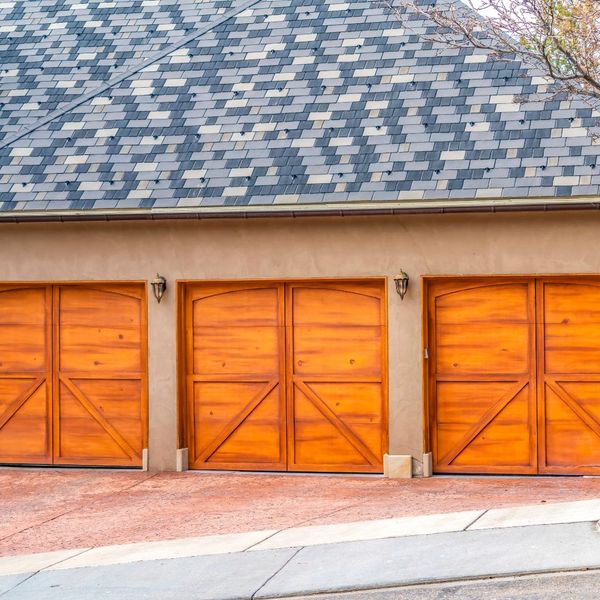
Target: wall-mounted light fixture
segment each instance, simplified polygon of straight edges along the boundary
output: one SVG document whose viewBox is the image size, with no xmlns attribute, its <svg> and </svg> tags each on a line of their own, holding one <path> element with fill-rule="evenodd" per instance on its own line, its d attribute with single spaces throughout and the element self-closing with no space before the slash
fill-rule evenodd
<svg viewBox="0 0 600 600">
<path fill-rule="evenodd" d="M 401 300 L 403 300 L 408 288 L 409 281 L 409 277 L 407 273 L 402 270 L 398 275 L 394 276 L 394 280 L 397 292 L 400 296 Z"/>
<path fill-rule="evenodd" d="M 165 278 L 157 273 L 156 277 L 151 281 L 151 285 L 153 290 L 154 295 L 158 303 L 160 303 L 165 292 L 167 286 L 167 282 Z"/>
</svg>

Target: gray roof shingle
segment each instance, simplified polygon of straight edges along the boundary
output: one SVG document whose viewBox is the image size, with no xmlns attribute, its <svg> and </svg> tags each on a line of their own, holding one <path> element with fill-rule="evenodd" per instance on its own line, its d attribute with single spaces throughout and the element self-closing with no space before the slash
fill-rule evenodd
<svg viewBox="0 0 600 600">
<path fill-rule="evenodd" d="M 598 118 L 588 106 L 555 98 L 543 101 L 536 95 L 547 90 L 546 82 L 516 62 L 496 61 L 475 50 L 435 46 L 423 37 L 433 26 L 414 15 L 407 30 L 384 8 L 368 0 L 258 0 L 242 11 L 234 0 L 121 0 L 117 2 L 34 0 L 25 3 L 0 1 L 2 71 L 0 75 L 0 127 L 5 145 L 0 150 L 0 210 L 4 212 L 188 209 L 207 207 L 266 207 L 332 205 L 364 207 L 374 203 L 433 203 L 437 201 L 549 198 L 598 195 L 600 188 L 600 148 L 588 132 Z M 144 60 L 158 50 L 167 54 L 140 69 Z M 530 98 L 519 105 L 516 95 Z M 120 75 L 110 87 L 105 81 Z"/>
</svg>

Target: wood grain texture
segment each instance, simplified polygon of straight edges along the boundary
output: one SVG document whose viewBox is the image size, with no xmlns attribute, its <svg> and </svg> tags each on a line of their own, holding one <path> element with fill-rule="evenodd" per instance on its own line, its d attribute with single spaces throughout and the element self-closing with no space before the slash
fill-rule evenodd
<svg viewBox="0 0 600 600">
<path fill-rule="evenodd" d="M 428 287 L 428 299 L 430 426 L 435 471 L 442 473 L 535 473 L 537 469 L 536 444 L 535 287 L 531 279 L 487 280 L 483 278 L 434 281 Z"/>
<path fill-rule="evenodd" d="M 185 291 L 187 424 L 190 467 L 198 469 L 284 470 L 286 465 L 285 422 L 285 389 L 282 357 L 284 345 L 284 290 L 281 284 L 225 284 L 189 284 Z"/>
<path fill-rule="evenodd" d="M 20 287 L 3 284 L 0 288 L 0 464 L 43 464 L 51 462 L 51 413 L 50 408 L 52 393 L 51 320 L 52 295 L 49 286 Z"/>
<path fill-rule="evenodd" d="M 371 282 L 308 282 L 288 284 L 286 292 L 287 370 L 288 394 L 288 470 L 302 471 L 381 472 L 383 456 L 387 446 L 387 432 L 384 364 L 386 339 L 384 290 L 382 284 Z"/>
<path fill-rule="evenodd" d="M 53 420 L 54 446 L 54 464 L 71 464 L 109 466 L 141 466 L 146 431 L 145 396 L 146 363 L 144 349 L 146 342 L 144 322 L 145 306 L 144 287 L 139 285 L 98 285 L 54 286 L 54 376 L 55 386 Z"/>
<path fill-rule="evenodd" d="M 383 453 L 387 447 L 386 374 L 384 369 L 386 348 L 384 288 L 382 282 L 290 282 L 188 283 L 183 286 L 182 298 L 185 308 L 182 320 L 185 333 L 181 335 L 186 377 L 185 395 L 186 427 L 191 468 L 214 469 L 381 472 Z"/>
<path fill-rule="evenodd" d="M 538 280 L 538 312 L 540 316 L 538 342 L 540 390 L 538 423 L 540 431 L 539 442 L 540 472 L 554 474 L 600 474 L 600 279 L 586 278 L 549 278 Z"/>
<path fill-rule="evenodd" d="M 600 474 L 600 278 L 592 276 L 550 276 L 542 277 L 433 279 L 426 282 L 428 343 L 430 351 L 428 386 L 431 440 L 436 472 L 497 473 Z"/>
<path fill-rule="evenodd" d="M 37 285 L 20 289 L 13 286 L 0 286 L 0 463 L 122 466 L 141 466 L 141 452 L 146 443 L 146 341 L 145 290 L 142 284 L 108 284 Z"/>
</svg>

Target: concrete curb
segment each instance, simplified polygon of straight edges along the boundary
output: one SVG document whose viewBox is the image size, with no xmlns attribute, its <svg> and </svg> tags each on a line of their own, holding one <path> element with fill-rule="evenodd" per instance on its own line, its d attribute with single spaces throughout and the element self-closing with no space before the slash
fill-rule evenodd
<svg viewBox="0 0 600 600">
<path fill-rule="evenodd" d="M 302 547 L 457 532 L 567 523 L 591 522 L 600 520 L 600 500 L 581 501 L 486 510 L 470 511 L 325 525 L 299 527 L 280 530 L 268 530 L 222 535 L 76 549 L 0 558 L 0 576 L 17 575 L 35 572 L 123 564 L 141 561 L 160 560 Z"/>
<path fill-rule="evenodd" d="M 566 524 L 522 526 L 317 545 L 297 548 L 248 551 L 165 560 L 151 560 L 94 567 L 46 570 L 28 575 L 0 577 L 0 596 L 5 600 L 95 600 L 99 598 L 130 600 L 219 600 L 264 599 L 358 590 L 368 590 L 463 580 L 600 568 L 600 536 L 594 521 Z"/>
</svg>

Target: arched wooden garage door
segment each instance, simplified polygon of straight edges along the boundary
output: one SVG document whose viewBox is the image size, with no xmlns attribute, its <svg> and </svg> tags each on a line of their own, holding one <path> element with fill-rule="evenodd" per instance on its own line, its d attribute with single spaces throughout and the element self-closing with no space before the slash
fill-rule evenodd
<svg viewBox="0 0 600 600">
<path fill-rule="evenodd" d="M 593 278 L 545 277 L 440 279 L 428 282 L 428 349 L 430 434 L 436 473 L 555 473 L 559 474 L 600 473 L 600 280 Z"/>
<path fill-rule="evenodd" d="M 538 314 L 541 316 L 538 335 L 539 403 L 539 451 L 540 473 L 577 473 L 600 474 L 600 279 L 580 278 L 554 278 L 537 281 Z"/>
<path fill-rule="evenodd" d="M 146 355 L 144 285 L 114 284 L 91 284 L 87 285 L 0 286 L 0 463 L 126 466 L 142 466 L 142 448 L 146 446 Z"/>
<path fill-rule="evenodd" d="M 331 282 L 327 283 L 292 283 L 287 286 L 287 316 L 288 446 L 288 469 L 298 471 L 335 471 L 380 472 L 387 439 L 385 400 L 385 307 L 381 284 Z"/>
<path fill-rule="evenodd" d="M 184 289 L 184 318 L 186 413 L 187 440 L 191 468 L 361 472 L 381 472 L 383 453 L 387 447 L 385 358 L 386 342 L 384 288 L 382 282 L 257 282 L 249 283 L 187 284 Z"/>
</svg>

